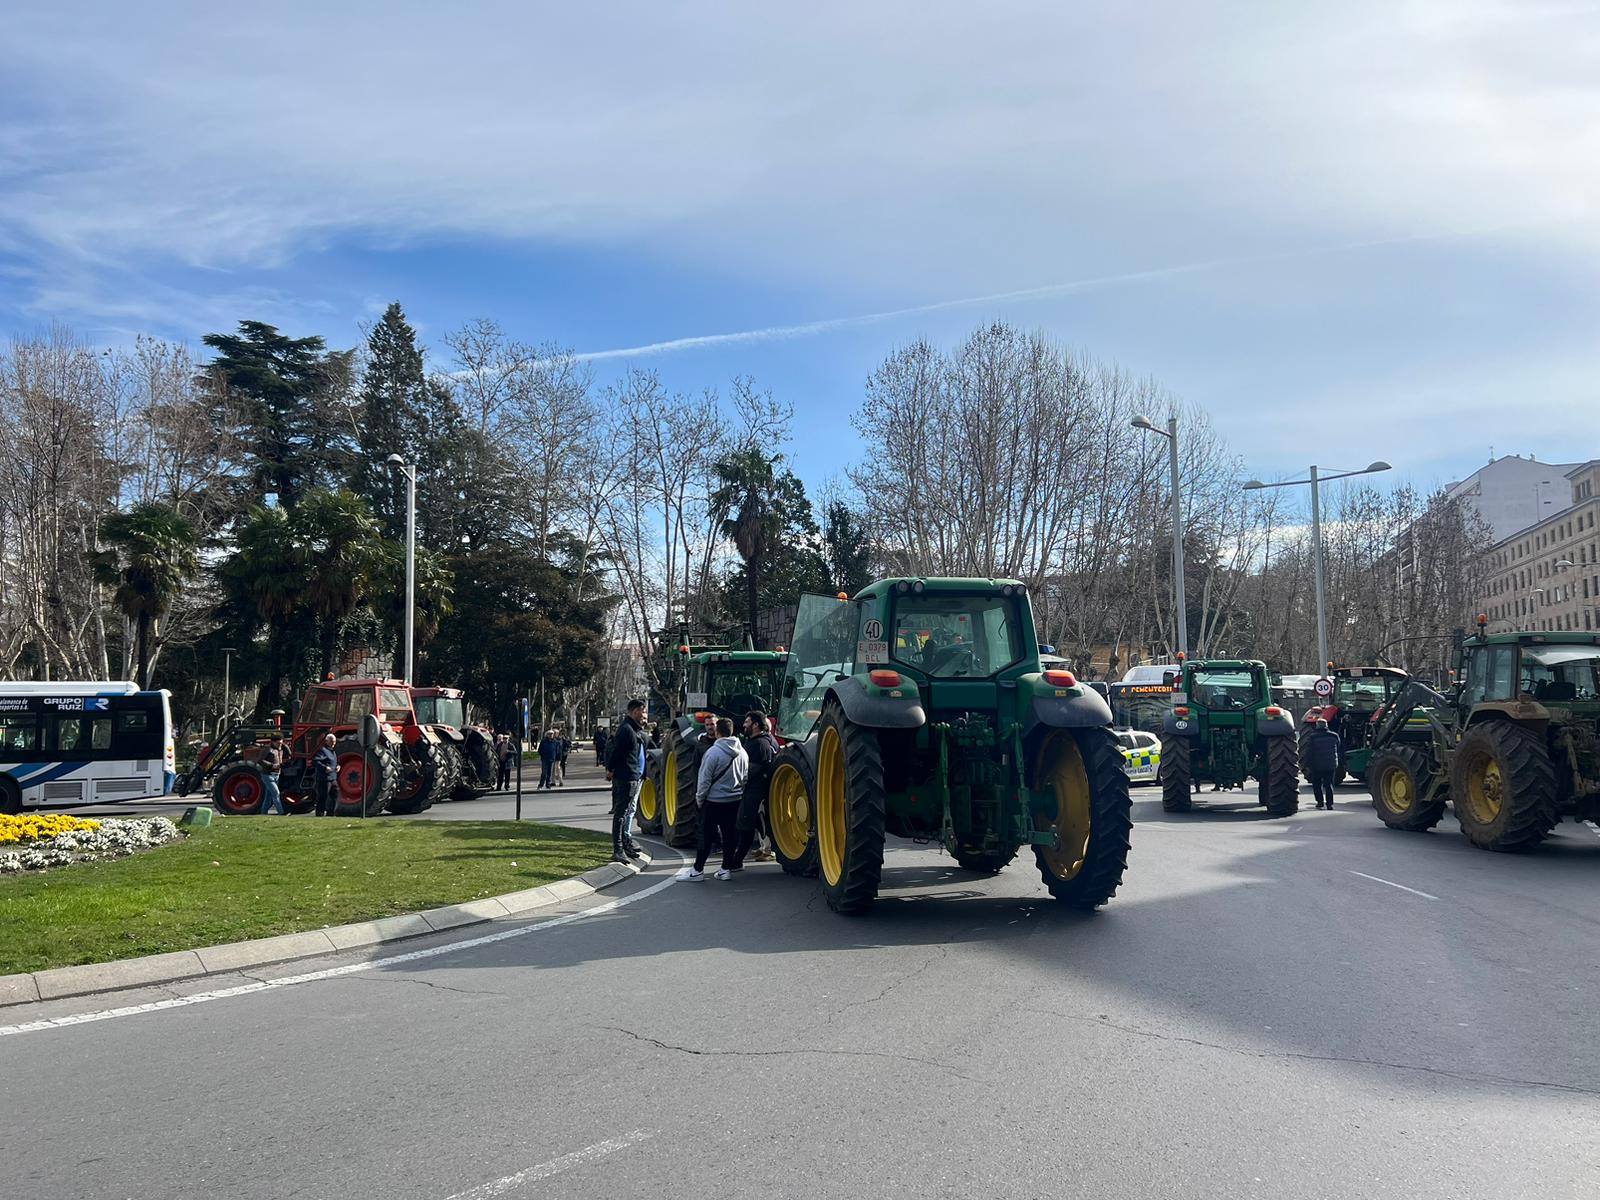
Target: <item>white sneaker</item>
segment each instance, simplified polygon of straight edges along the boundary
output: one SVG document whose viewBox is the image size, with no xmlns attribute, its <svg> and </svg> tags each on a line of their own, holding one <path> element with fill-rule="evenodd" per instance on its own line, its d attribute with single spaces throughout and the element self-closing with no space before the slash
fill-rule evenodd
<svg viewBox="0 0 1600 1200">
<path fill-rule="evenodd" d="M 733 874 L 731 870 L 725 868 L 721 868 L 716 871 L 714 876 L 717 880 L 722 881 L 730 880 Z"/>
<path fill-rule="evenodd" d="M 683 868 L 676 874 L 675 878 L 679 881 L 694 881 L 704 878 L 705 871 L 695 870 L 692 866 Z"/>
</svg>

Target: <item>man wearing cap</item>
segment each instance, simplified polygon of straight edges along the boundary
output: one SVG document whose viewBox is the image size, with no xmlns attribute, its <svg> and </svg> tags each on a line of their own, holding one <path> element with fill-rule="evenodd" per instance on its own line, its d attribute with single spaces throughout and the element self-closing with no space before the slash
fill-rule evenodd
<svg viewBox="0 0 1600 1200">
<path fill-rule="evenodd" d="M 742 869 L 748 854 L 754 862 L 770 861 L 772 857 L 763 844 L 760 815 L 767 799 L 772 771 L 778 747 L 770 730 L 768 716 L 761 710 L 751 710 L 745 716 L 743 726 L 743 744 L 749 760 L 737 819 L 738 841 L 731 868 L 735 871 Z M 750 855 L 753 846 L 756 852 Z"/>
<path fill-rule="evenodd" d="M 270 736 L 268 746 L 260 752 L 256 764 L 262 774 L 263 784 L 263 798 L 259 811 L 260 815 L 270 815 L 275 805 L 279 815 L 287 815 L 279 787 L 279 778 L 285 758 L 282 733 L 275 729 Z"/>
<path fill-rule="evenodd" d="M 1306 735 L 1304 746 L 1304 760 L 1306 772 L 1310 776 L 1315 795 L 1317 809 L 1333 810 L 1333 788 L 1339 764 L 1340 738 L 1329 727 L 1326 719 L 1318 718 L 1311 732 Z"/>
</svg>

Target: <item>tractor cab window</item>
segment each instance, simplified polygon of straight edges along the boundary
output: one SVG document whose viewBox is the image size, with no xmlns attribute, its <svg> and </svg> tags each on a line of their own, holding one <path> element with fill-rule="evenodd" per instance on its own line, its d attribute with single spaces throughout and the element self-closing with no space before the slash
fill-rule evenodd
<svg viewBox="0 0 1600 1200">
<path fill-rule="evenodd" d="M 337 693 L 331 690 L 319 689 L 314 691 L 307 716 L 302 718 L 313 724 L 330 724 L 334 723 L 337 706 Z"/>
<path fill-rule="evenodd" d="M 1215 671 L 1195 670 L 1190 683 L 1190 698 L 1192 702 L 1213 711 L 1239 710 L 1249 707 L 1261 698 L 1255 677 L 1249 671 Z"/>
<path fill-rule="evenodd" d="M 442 723 L 437 717 L 437 705 L 441 702 L 439 698 L 433 697 L 415 696 L 412 701 L 418 723 L 428 725 Z"/>
<path fill-rule="evenodd" d="M 465 703 L 463 698 L 442 697 L 432 698 L 433 711 L 427 722 L 462 729 L 466 727 Z M 422 721 L 421 702 L 420 698 L 417 702 L 418 708 L 418 719 Z"/>
<path fill-rule="evenodd" d="M 370 690 L 360 689 L 346 693 L 344 718 L 345 723 L 359 721 L 373 712 L 373 694 Z"/>
<path fill-rule="evenodd" d="M 1375 704 L 1383 702 L 1386 698 L 1385 679 L 1381 677 L 1346 677 L 1336 680 L 1333 695 L 1334 702 L 1341 705 L 1350 704 Z"/>
<path fill-rule="evenodd" d="M 1600 697 L 1600 648 L 1588 646 L 1535 645 L 1524 647 L 1520 658 L 1519 691 L 1541 702 L 1593 701 Z"/>
<path fill-rule="evenodd" d="M 1460 702 L 1465 708 L 1487 701 L 1502 701 L 1515 699 L 1513 674 L 1516 658 L 1516 646 L 1501 645 L 1477 648 L 1473 651 L 1467 665 L 1466 679 Z"/>
<path fill-rule="evenodd" d="M 1004 597 L 910 596 L 896 601 L 891 655 L 895 661 L 936 679 L 990 676 L 1017 662 L 1022 653 L 1014 601 Z"/>
<path fill-rule="evenodd" d="M 736 720 L 752 709 L 774 710 L 783 676 L 783 665 L 779 663 L 766 664 L 729 662 L 710 664 L 706 707 L 719 713 L 732 714 Z"/>
<path fill-rule="evenodd" d="M 382 719 L 386 722 L 394 724 L 403 724 L 410 720 L 412 713 L 410 695 L 405 689 L 395 688 L 381 688 L 380 693 L 383 712 Z"/>
</svg>

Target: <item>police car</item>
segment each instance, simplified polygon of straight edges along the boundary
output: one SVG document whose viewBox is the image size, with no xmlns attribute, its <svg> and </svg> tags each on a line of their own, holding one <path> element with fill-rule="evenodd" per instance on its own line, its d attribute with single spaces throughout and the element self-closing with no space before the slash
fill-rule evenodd
<svg viewBox="0 0 1600 1200">
<path fill-rule="evenodd" d="M 1123 754 L 1125 771 L 1131 784 L 1154 783 L 1159 780 L 1160 745 L 1158 737 L 1153 733 L 1137 730 L 1117 730 L 1116 734 Z"/>
</svg>

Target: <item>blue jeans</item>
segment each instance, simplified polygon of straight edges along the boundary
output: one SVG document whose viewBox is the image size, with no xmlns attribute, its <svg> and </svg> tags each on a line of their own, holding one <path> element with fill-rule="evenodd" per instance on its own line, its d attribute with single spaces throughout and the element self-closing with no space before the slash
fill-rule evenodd
<svg viewBox="0 0 1600 1200">
<path fill-rule="evenodd" d="M 279 787 L 278 776 L 273 774 L 263 774 L 263 798 L 259 811 L 260 815 L 270 815 L 275 805 L 280 815 L 287 815 L 287 811 L 282 799 Z"/>
</svg>

